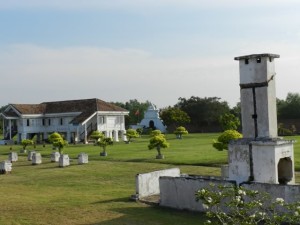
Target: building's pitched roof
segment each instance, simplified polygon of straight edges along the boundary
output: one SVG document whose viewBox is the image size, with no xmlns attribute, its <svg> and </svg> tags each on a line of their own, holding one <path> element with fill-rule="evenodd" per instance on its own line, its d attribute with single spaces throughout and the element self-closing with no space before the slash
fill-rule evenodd
<svg viewBox="0 0 300 225">
<path fill-rule="evenodd" d="M 90 116 L 97 111 L 127 112 L 127 110 L 110 103 L 108 103 L 99 99 L 85 99 L 81 100 L 70 100 L 64 101 L 48 102 L 44 102 L 40 104 L 11 104 L 20 114 L 47 114 L 64 113 L 77 112 L 81 114 L 74 118 L 70 123 L 78 123 L 82 122 Z"/>
<path fill-rule="evenodd" d="M 46 105 L 42 104 L 10 104 L 21 114 L 42 114 L 46 111 L 45 110 Z"/>
</svg>

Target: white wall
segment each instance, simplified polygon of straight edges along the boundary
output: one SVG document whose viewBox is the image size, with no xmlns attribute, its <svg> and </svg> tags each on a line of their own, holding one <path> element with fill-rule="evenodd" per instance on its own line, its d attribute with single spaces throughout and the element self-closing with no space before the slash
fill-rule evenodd
<svg viewBox="0 0 300 225">
<path fill-rule="evenodd" d="M 153 195 L 158 195 L 160 192 L 159 181 L 159 177 L 165 176 L 176 177 L 180 176 L 180 169 L 178 168 L 171 168 L 173 169 L 169 169 L 151 172 L 147 173 L 139 174 L 136 175 L 136 194 L 137 194 L 139 198 L 141 198 Z"/>
</svg>

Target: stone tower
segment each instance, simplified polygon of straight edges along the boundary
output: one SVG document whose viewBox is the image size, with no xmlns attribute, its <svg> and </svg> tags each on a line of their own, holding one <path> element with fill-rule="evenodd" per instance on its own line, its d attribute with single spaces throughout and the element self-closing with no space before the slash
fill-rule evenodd
<svg viewBox="0 0 300 225">
<path fill-rule="evenodd" d="M 242 120 L 243 134 L 244 138 L 254 138 L 277 137 L 277 119 L 276 100 L 274 59 L 279 57 L 279 55 L 271 54 L 254 54 L 251 55 L 236 57 L 235 60 L 239 60 L 241 105 Z"/>
<path fill-rule="evenodd" d="M 243 138 L 236 141 L 230 142 L 228 150 L 228 171 L 229 179 L 237 181 L 237 183 L 250 182 L 256 182 L 278 184 L 290 184 L 294 183 L 294 164 L 293 141 L 288 141 L 277 137 L 277 116 L 276 103 L 275 74 L 274 59 L 279 57 L 279 55 L 266 53 L 264 54 L 255 54 L 237 57 L 233 58 L 239 61 L 240 81 L 241 107 L 243 134 Z"/>
</svg>

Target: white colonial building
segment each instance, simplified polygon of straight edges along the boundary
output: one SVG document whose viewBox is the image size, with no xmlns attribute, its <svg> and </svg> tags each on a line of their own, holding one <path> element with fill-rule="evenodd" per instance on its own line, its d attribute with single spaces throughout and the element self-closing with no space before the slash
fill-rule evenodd
<svg viewBox="0 0 300 225">
<path fill-rule="evenodd" d="M 4 143 L 12 139 L 17 134 L 17 141 L 19 142 L 24 139 L 32 139 L 35 135 L 38 143 L 47 139 L 49 134 L 56 132 L 63 134 L 66 140 L 71 143 L 78 142 L 82 142 L 87 143 L 88 138 L 92 131 L 97 130 L 103 132 L 108 137 L 112 137 L 115 141 L 119 141 L 119 137 L 124 138 L 125 128 L 125 115 L 128 115 L 128 111 L 120 107 L 103 101 L 99 99 L 85 99 L 81 100 L 74 100 L 50 102 L 46 102 L 39 104 L 10 104 L 1 115 L 3 118 L 3 129 Z"/>
</svg>

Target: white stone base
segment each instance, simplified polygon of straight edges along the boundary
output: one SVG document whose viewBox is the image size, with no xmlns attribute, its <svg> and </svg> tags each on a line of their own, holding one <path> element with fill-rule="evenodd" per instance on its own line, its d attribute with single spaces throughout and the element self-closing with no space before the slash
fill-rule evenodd
<svg viewBox="0 0 300 225">
<path fill-rule="evenodd" d="M 59 161 L 59 167 L 65 167 L 70 165 L 70 160 L 68 155 L 66 154 L 62 154 L 61 156 L 60 154 Z"/>
<path fill-rule="evenodd" d="M 88 163 L 88 154 L 84 153 L 80 153 L 78 156 L 78 164 L 84 164 Z"/>
<path fill-rule="evenodd" d="M 253 141 L 252 146 L 253 166 L 254 182 L 274 184 L 295 184 L 294 164 L 293 141 L 281 140 L 270 141 Z"/>
<path fill-rule="evenodd" d="M 0 163 L 0 173 L 3 174 L 10 173 L 12 170 L 12 164 L 11 162 L 7 160 L 8 161 L 4 161 Z"/>
<path fill-rule="evenodd" d="M 258 139 L 254 140 L 246 139 L 240 139 L 229 144 L 228 152 L 229 180 L 235 180 L 238 184 L 251 181 L 255 182 L 273 184 L 295 184 L 294 164 L 293 141 L 277 138 L 275 139 Z"/>
<path fill-rule="evenodd" d="M 13 162 L 19 161 L 18 160 L 18 154 L 15 152 L 10 152 L 8 156 L 8 161 Z"/>
<path fill-rule="evenodd" d="M 32 157 L 35 152 L 36 151 L 28 151 L 28 156 L 27 157 L 28 161 L 32 161 Z"/>
<path fill-rule="evenodd" d="M 52 152 L 51 155 L 51 162 L 58 162 L 59 161 L 60 153 L 58 152 Z"/>
<path fill-rule="evenodd" d="M 34 153 L 32 156 L 32 165 L 37 165 L 42 163 L 42 158 L 41 153 Z"/>
</svg>

